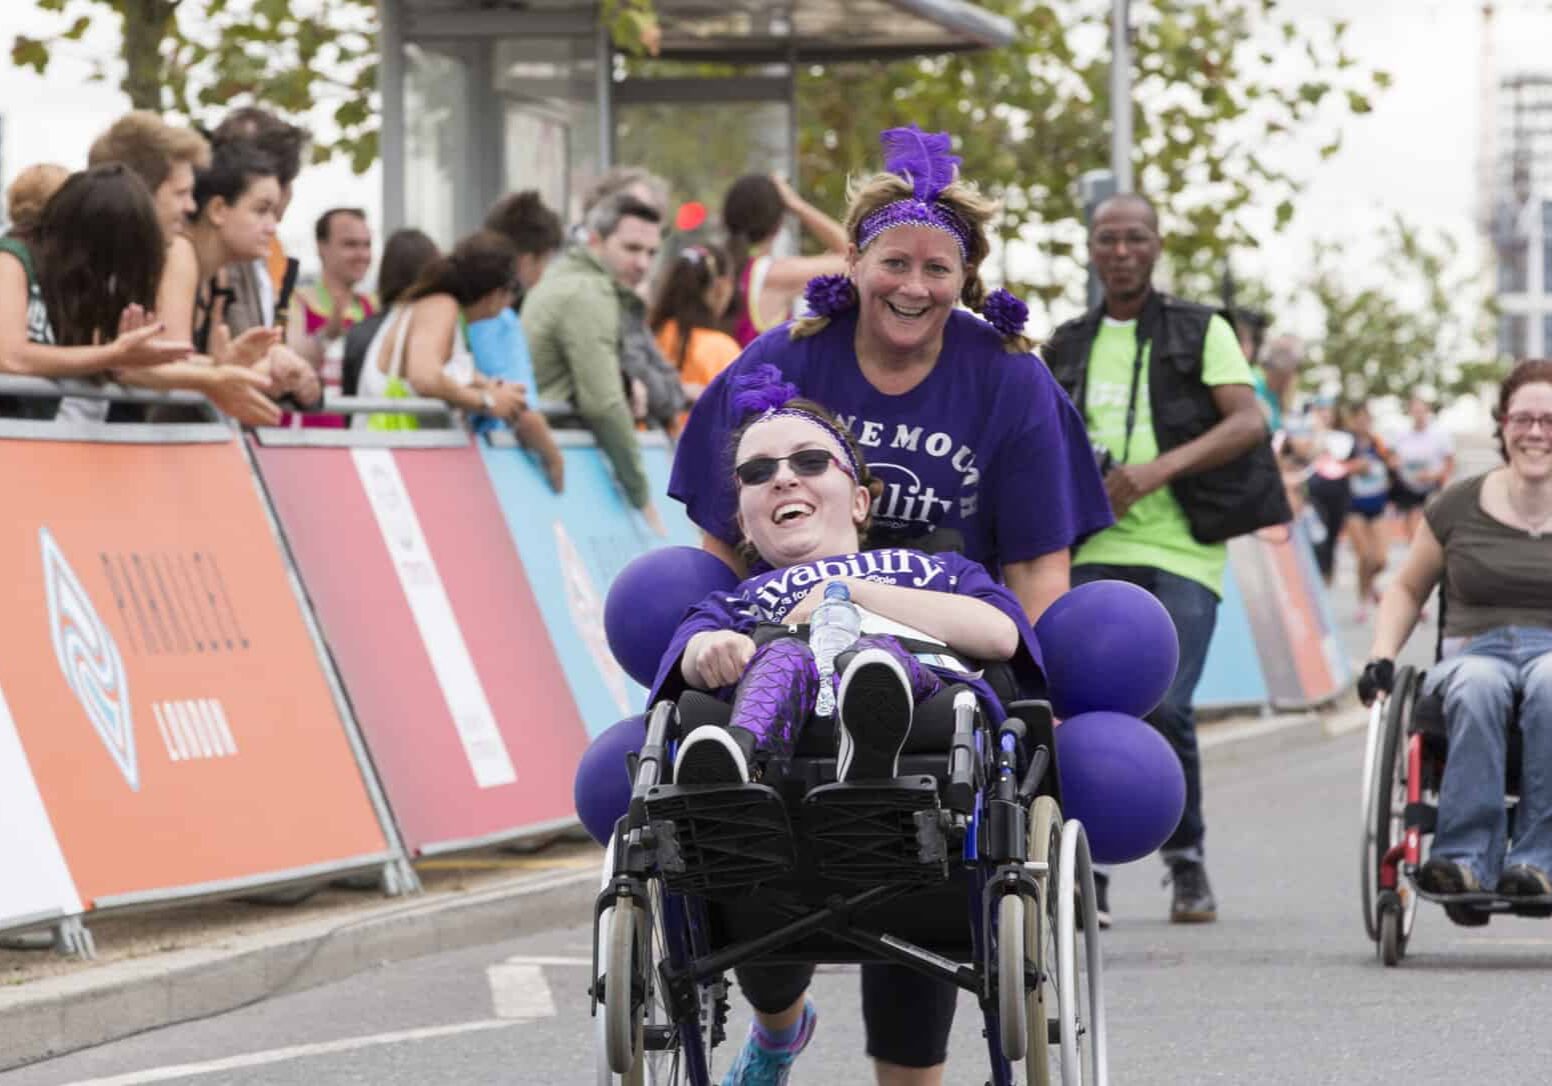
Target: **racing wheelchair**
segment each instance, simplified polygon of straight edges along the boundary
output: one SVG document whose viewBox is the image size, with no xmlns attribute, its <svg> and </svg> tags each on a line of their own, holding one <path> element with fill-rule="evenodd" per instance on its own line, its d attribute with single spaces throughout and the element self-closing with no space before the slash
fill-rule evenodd
<svg viewBox="0 0 1552 1086">
<path fill-rule="evenodd" d="M 813 718 L 803 732 L 790 771 L 774 782 L 678 788 L 667 781 L 677 743 L 700 724 L 726 722 L 729 706 L 695 690 L 655 705 L 648 716 L 645 742 L 632 768 L 633 795 L 608 847 L 595 906 L 592 997 L 600 1086 L 630 1084 L 711 1086 L 729 1012 L 728 970 L 743 964 L 895 963 L 947 981 L 975 995 L 984 1016 L 992 1085 L 1108 1082 L 1105 1004 L 1091 859 L 1082 825 L 1061 817 L 1051 707 L 1044 701 L 1016 700 L 994 681 L 1008 716 L 993 726 L 969 687 L 952 686 L 918 707 L 893 781 L 835 781 L 836 732 L 830 719 Z"/>
<path fill-rule="evenodd" d="M 1437 818 L 1438 796 L 1448 748 L 1443 690 L 1426 690 L 1426 672 L 1409 666 L 1397 670 L 1391 694 L 1371 706 L 1363 783 L 1362 905 L 1366 930 L 1385 966 L 1395 966 L 1405 957 L 1420 899 L 1442 904 L 1450 921 L 1462 926 L 1485 926 L 1495 913 L 1544 918 L 1552 915 L 1552 896 L 1511 898 L 1489 891 L 1439 895 L 1420 890 L 1414 877 L 1425 860 Z M 1512 840 L 1520 777 L 1522 740 L 1517 719 L 1508 731 L 1505 794 Z"/>
</svg>

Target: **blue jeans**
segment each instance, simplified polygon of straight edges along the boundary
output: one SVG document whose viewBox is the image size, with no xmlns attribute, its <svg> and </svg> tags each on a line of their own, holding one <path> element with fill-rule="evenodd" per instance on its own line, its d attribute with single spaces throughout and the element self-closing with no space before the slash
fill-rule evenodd
<svg viewBox="0 0 1552 1086">
<path fill-rule="evenodd" d="M 1483 886 L 1492 888 L 1504 864 L 1527 864 L 1552 873 L 1552 628 L 1503 627 L 1471 638 L 1459 652 L 1427 672 L 1427 692 L 1442 690 L 1448 736 L 1448 754 L 1440 790 L 1437 823 L 1431 854 L 1469 865 Z M 1519 719 L 1522 737 L 1520 797 L 1515 819 L 1515 838 L 1505 858 L 1507 827 L 1505 795 L 1508 730 L 1516 694 L 1521 700 Z"/>
<path fill-rule="evenodd" d="M 1202 673 L 1215 624 L 1219 597 L 1197 581 L 1152 567 L 1097 564 L 1074 565 L 1071 577 L 1074 586 L 1102 579 L 1124 580 L 1146 589 L 1162 603 L 1175 625 L 1180 648 L 1177 675 L 1160 705 L 1145 718 L 1170 743 L 1182 765 L 1186 786 L 1186 802 L 1181 821 L 1161 850 L 1164 860 L 1202 860 L 1205 828 L 1202 812 L 1200 759 L 1196 736 L 1193 703 L 1194 692 Z"/>
</svg>

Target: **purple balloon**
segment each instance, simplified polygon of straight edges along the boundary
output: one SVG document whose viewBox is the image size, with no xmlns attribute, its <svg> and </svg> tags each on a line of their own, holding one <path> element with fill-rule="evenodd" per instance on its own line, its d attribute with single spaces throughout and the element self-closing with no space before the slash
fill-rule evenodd
<svg viewBox="0 0 1552 1086">
<path fill-rule="evenodd" d="M 632 560 L 616 577 L 609 588 L 605 606 L 604 625 L 610 650 L 623 669 L 640 685 L 650 688 L 675 630 L 689 609 L 715 591 L 729 592 L 738 585 L 738 576 L 716 556 L 699 548 L 675 546 L 654 549 Z"/>
<path fill-rule="evenodd" d="M 638 715 L 623 719 L 599 735 L 584 753 L 579 763 L 574 780 L 574 803 L 581 822 L 593 838 L 601 844 L 607 844 L 613 834 L 616 822 L 628 809 L 633 787 L 627 761 L 629 755 L 640 751 L 645 739 L 645 717 Z"/>
<path fill-rule="evenodd" d="M 1143 720 L 1118 712 L 1096 711 L 1067 718 L 1054 730 L 1063 817 L 1082 820 L 1095 863 L 1120 864 L 1140 859 L 1161 847 L 1177 827 L 1185 807 L 1185 779 L 1179 760 L 1165 738 Z"/>
<path fill-rule="evenodd" d="M 1053 711 L 1060 720 L 1101 709 L 1143 718 L 1157 707 L 1175 679 L 1179 654 L 1177 634 L 1168 612 L 1152 594 L 1137 585 L 1117 580 L 1101 580 L 1077 586 L 1054 602 L 1038 619 L 1034 628 L 1045 666 Z"/>
</svg>

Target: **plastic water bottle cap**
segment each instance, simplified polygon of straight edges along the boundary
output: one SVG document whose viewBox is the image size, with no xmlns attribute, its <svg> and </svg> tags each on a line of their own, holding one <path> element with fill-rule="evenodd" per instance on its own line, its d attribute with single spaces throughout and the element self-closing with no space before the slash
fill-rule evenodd
<svg viewBox="0 0 1552 1086">
<path fill-rule="evenodd" d="M 834 599 L 849 600 L 849 590 L 846 584 L 840 581 L 832 581 L 827 584 L 824 593 L 825 600 Z"/>
</svg>

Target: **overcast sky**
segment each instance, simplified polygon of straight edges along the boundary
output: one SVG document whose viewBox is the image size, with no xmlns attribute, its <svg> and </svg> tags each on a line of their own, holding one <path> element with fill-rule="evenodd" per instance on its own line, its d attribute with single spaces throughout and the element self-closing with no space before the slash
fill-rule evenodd
<svg viewBox="0 0 1552 1086">
<path fill-rule="evenodd" d="M 1312 238 L 1365 239 L 1379 216 L 1398 210 L 1413 222 L 1452 231 L 1470 259 L 1476 256 L 1473 218 L 1479 122 L 1480 0 L 1284 0 L 1282 11 L 1298 20 L 1349 19 L 1349 48 L 1368 66 L 1387 69 L 1396 79 L 1390 91 L 1378 97 L 1374 113 L 1345 122 L 1345 148 L 1329 162 L 1319 162 L 1312 146 L 1282 148 L 1272 154 L 1308 180 L 1300 199 L 1298 215 L 1284 236 L 1269 239 L 1262 249 L 1237 258 L 1236 265 L 1286 292 L 1303 266 Z M 4 117 L 3 180 L 7 183 L 26 164 L 47 160 L 79 168 L 91 138 L 126 107 L 117 89 L 86 83 L 84 64 L 64 63 L 44 78 L 0 64 L 0 114 Z M 363 179 L 336 165 L 304 171 L 281 236 L 291 251 L 312 263 L 311 222 L 321 210 L 340 204 L 365 204 L 375 217 L 380 187 L 375 171 Z M 1552 3 L 1547 0 L 1500 0 L 1496 39 L 1500 73 L 1529 67 L 1552 68 Z M 0 0 L 0 40 L 7 54 L 13 34 L 40 26 L 29 0 Z M 118 28 L 110 23 L 93 31 L 84 47 L 113 50 Z M 1362 263 L 1363 241 L 1354 245 L 1354 264 Z"/>
</svg>

